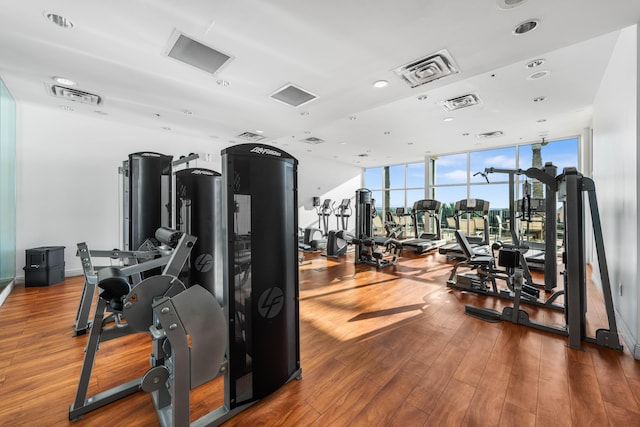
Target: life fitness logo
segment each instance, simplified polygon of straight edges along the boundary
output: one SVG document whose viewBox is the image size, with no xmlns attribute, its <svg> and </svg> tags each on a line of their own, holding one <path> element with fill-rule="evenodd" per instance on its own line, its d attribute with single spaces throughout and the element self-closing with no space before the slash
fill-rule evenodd
<svg viewBox="0 0 640 427">
<path fill-rule="evenodd" d="M 212 255 L 207 253 L 203 253 L 197 257 L 194 263 L 195 269 L 200 272 L 205 273 L 209 271 L 213 268 L 213 259 Z"/>
<path fill-rule="evenodd" d="M 250 152 L 258 154 L 264 154 L 274 156 L 281 157 L 282 154 L 278 151 L 265 148 L 261 147 L 254 147 Z"/>
<path fill-rule="evenodd" d="M 267 319 L 272 319 L 280 313 L 284 305 L 284 295 L 282 290 L 277 287 L 273 287 L 264 291 L 260 296 L 258 302 L 258 311 L 261 316 Z"/>
</svg>

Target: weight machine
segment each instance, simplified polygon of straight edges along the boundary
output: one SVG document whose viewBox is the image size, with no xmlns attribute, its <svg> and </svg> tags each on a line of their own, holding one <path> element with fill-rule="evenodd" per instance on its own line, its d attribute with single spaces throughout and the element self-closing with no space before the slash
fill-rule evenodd
<svg viewBox="0 0 640 427">
<path fill-rule="evenodd" d="M 198 158 L 197 154 L 191 154 L 174 161 L 172 156 L 151 152 L 131 153 L 118 170 L 119 175 L 122 176 L 121 190 L 122 198 L 122 246 L 125 250 L 116 249 L 108 250 L 89 250 L 85 243 L 78 243 L 77 255 L 83 264 L 88 263 L 90 268 L 82 268 L 85 279 L 77 313 L 73 327 L 75 336 L 86 334 L 91 325 L 89 318 L 91 305 L 95 296 L 96 284 L 96 275 L 92 258 L 110 258 L 112 263 L 122 266 L 137 264 L 158 256 L 158 242 L 153 238 L 156 230 L 163 227 L 173 228 L 173 209 L 172 196 L 174 192 L 172 175 L 175 168 Z M 145 271 L 146 277 L 159 274 L 160 269 Z M 139 275 L 133 278 L 135 284 L 139 283 L 143 276 Z"/>
<path fill-rule="evenodd" d="M 534 168 L 524 169 L 510 169 L 488 168 L 482 174 L 489 183 L 488 174 L 495 173 L 506 173 L 509 177 L 509 225 L 514 247 L 525 252 L 525 259 L 529 264 L 540 265 L 540 253 L 532 250 L 530 254 L 526 253 L 530 248 L 522 244 L 517 236 L 515 186 L 515 176 L 522 175 L 538 180 L 545 185 L 545 200 L 544 204 L 545 214 L 545 244 L 543 256 L 544 262 L 544 290 L 550 293 L 557 285 L 557 264 L 556 257 L 557 253 L 556 242 L 557 225 L 556 220 L 557 212 L 556 199 L 557 185 L 556 181 L 557 167 L 550 163 L 546 163 L 542 169 Z M 530 199 L 527 203 L 526 196 L 521 201 L 520 205 L 524 215 L 531 215 L 532 204 Z"/>
<path fill-rule="evenodd" d="M 622 351 L 622 346 L 619 340 L 606 257 L 594 182 L 581 174 L 574 168 L 565 168 L 563 174 L 551 179 L 551 175 L 542 176 L 540 180 L 550 187 L 562 202 L 564 207 L 565 239 L 565 251 L 563 255 L 565 304 L 565 325 L 561 326 L 547 324 L 530 319 L 528 313 L 520 308 L 522 285 L 521 275 L 516 275 L 514 281 L 516 290 L 513 307 L 505 307 L 502 312 L 482 307 L 467 305 L 465 310 L 467 314 L 489 321 L 499 321 L 504 320 L 568 337 L 568 346 L 580 350 L 583 341 Z M 586 335 L 587 283 L 585 262 L 584 207 L 584 196 L 587 193 L 596 248 L 608 328 L 598 329 L 593 338 Z"/>
<path fill-rule="evenodd" d="M 455 228 L 458 230 L 466 230 L 467 237 L 477 255 L 490 255 L 489 243 L 489 225 L 488 218 L 490 202 L 482 199 L 463 199 L 456 202 L 454 209 Z M 450 243 L 440 246 L 438 249 L 439 253 L 450 258 L 464 258 L 464 254 L 458 243 Z M 475 229 L 475 219 L 481 219 L 483 231 L 481 236 L 471 235 L 470 231 Z M 462 226 L 461 219 L 465 220 L 465 227 Z"/>
<path fill-rule="evenodd" d="M 129 275 L 142 271 L 140 266 L 98 269 L 98 286 L 102 289 L 91 332 L 75 401 L 70 408 L 69 419 L 76 420 L 91 411 L 141 390 L 151 393 L 160 424 L 164 426 L 205 426 L 221 424 L 294 378 L 301 378 L 299 335 L 297 244 L 297 160 L 286 153 L 265 145 L 245 144 L 228 148 L 222 151 L 223 181 L 219 204 L 223 219 L 213 219 L 222 224 L 225 244 L 215 249 L 222 254 L 222 284 L 207 289 L 195 283 L 186 288 L 178 277 L 196 241 L 195 236 L 182 245 L 185 233 L 176 247 L 181 256 L 159 275 L 149 277 L 130 289 Z M 152 337 L 151 367 L 144 376 L 86 399 L 93 363 L 99 342 L 134 332 L 146 332 Z M 224 376 L 224 404 L 190 424 L 190 390 L 219 376 Z M 106 326 L 106 311 L 111 311 L 117 323 L 112 334 Z M 162 262 L 154 258 L 144 264 L 155 269 Z M 274 204 L 266 213 L 262 207 L 269 203 Z"/>
<path fill-rule="evenodd" d="M 356 190 L 356 237 L 351 241 L 356 246 L 355 255 L 355 265 L 363 263 L 381 268 L 396 264 L 397 260 L 402 251 L 402 242 L 391 238 L 374 238 L 373 233 L 373 217 L 375 208 L 373 203 L 372 194 L 370 190 L 364 188 Z M 385 247 L 384 251 L 379 247 Z"/>
</svg>

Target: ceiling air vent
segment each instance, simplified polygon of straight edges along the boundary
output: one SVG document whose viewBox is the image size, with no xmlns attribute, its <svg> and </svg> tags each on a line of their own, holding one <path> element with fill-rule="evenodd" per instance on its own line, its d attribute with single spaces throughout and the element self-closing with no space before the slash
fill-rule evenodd
<svg viewBox="0 0 640 427">
<path fill-rule="evenodd" d="M 102 98 L 98 95 L 78 90 L 78 89 L 69 88 L 57 85 L 51 85 L 50 88 L 53 96 L 76 102 L 97 106 L 102 104 Z"/>
<path fill-rule="evenodd" d="M 475 136 L 479 139 L 482 139 L 498 137 L 503 135 L 504 133 L 501 131 L 492 131 L 494 132 L 490 132 L 478 134 Z"/>
<path fill-rule="evenodd" d="M 302 89 L 291 84 L 287 84 L 269 96 L 278 101 L 294 107 L 298 107 L 303 105 L 317 98 L 317 96 L 309 92 Z"/>
<path fill-rule="evenodd" d="M 481 101 L 476 94 L 468 94 L 462 96 L 443 101 L 439 103 L 445 111 L 452 111 L 457 110 L 479 104 Z"/>
<path fill-rule="evenodd" d="M 451 75 L 458 73 L 457 67 L 447 50 L 443 49 L 429 56 L 413 61 L 394 70 L 399 77 L 412 88 L 417 87 L 429 82 Z"/>
<path fill-rule="evenodd" d="M 325 141 L 319 138 L 315 137 L 311 137 L 301 140 L 303 142 L 314 145 L 322 143 L 326 142 Z"/>
<path fill-rule="evenodd" d="M 199 42 L 175 30 L 169 41 L 167 55 L 170 57 L 200 69 L 206 72 L 213 74 L 220 70 L 220 68 L 228 62 L 232 57 Z"/>
<path fill-rule="evenodd" d="M 238 138 L 240 138 L 250 142 L 256 142 L 266 138 L 265 137 L 265 136 L 251 132 L 247 131 L 242 133 L 238 135 Z"/>
</svg>

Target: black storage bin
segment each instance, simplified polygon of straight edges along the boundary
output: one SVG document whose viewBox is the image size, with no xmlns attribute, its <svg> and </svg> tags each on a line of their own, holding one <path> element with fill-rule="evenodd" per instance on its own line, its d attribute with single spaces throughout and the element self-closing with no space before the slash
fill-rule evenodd
<svg viewBox="0 0 640 427">
<path fill-rule="evenodd" d="M 26 249 L 26 260 L 24 269 L 25 273 L 25 287 L 42 286 L 46 286 L 64 281 L 64 270 L 65 266 L 64 257 L 64 246 L 49 246 L 30 249 Z"/>
</svg>

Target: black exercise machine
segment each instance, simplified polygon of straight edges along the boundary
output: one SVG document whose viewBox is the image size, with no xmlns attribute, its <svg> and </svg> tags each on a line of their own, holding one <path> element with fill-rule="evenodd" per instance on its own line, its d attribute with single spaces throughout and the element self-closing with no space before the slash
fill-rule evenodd
<svg viewBox="0 0 640 427">
<path fill-rule="evenodd" d="M 151 393 L 161 426 L 219 425 L 292 379 L 301 377 L 299 337 L 297 242 L 297 160 L 284 152 L 266 145 L 246 144 L 227 148 L 222 152 L 223 176 L 221 212 L 224 232 L 223 246 L 215 249 L 222 253 L 222 285 L 206 289 L 197 283 L 185 288 L 178 276 L 197 239 L 182 233 L 168 263 L 163 258 L 153 259 L 134 266 L 99 270 L 97 283 L 101 291 L 75 400 L 70 408 L 69 419 L 76 420 L 91 411 L 141 390 Z M 124 335 L 131 332 L 147 332 L 152 340 L 151 367 L 144 376 L 86 399 L 93 363 L 99 342 Z M 190 390 L 221 375 L 224 379 L 224 405 L 190 424 Z M 161 274 L 147 278 L 131 289 L 129 275 L 164 265 L 168 264 Z M 116 324 L 111 334 L 104 313 L 112 312 Z M 158 240 L 175 242 L 175 235 L 164 232 Z M 266 205 L 272 206 L 267 212 L 262 207 Z"/>
<path fill-rule="evenodd" d="M 525 254 L 525 258 L 530 266 L 544 269 L 545 290 L 550 293 L 557 285 L 557 252 L 556 241 L 557 226 L 556 222 L 557 210 L 556 190 L 557 186 L 556 181 L 557 167 L 548 162 L 542 169 L 534 168 L 524 169 L 509 169 L 487 168 L 482 174 L 488 182 L 488 175 L 492 173 L 506 173 L 509 177 L 509 225 L 514 245 L 522 247 L 526 246 L 530 249 Z M 538 213 L 544 211 L 545 225 L 544 242 L 544 248 L 533 248 L 531 244 L 520 242 L 517 231 L 517 212 L 520 211 L 525 220 L 531 217 L 534 207 Z M 519 174 L 539 181 L 545 185 L 545 195 L 544 204 L 540 201 L 536 202 L 531 198 L 527 199 L 526 195 L 518 202 L 515 198 L 515 178 Z"/>
<path fill-rule="evenodd" d="M 337 258 L 347 252 L 348 245 L 350 244 L 354 236 L 348 232 L 348 220 L 352 213 L 350 205 L 351 199 L 346 198 L 342 200 L 338 207 L 334 209 L 334 214 L 336 217 L 336 223 L 337 229 L 329 231 L 327 236 L 326 253 L 327 257 Z"/>
<path fill-rule="evenodd" d="M 491 251 L 489 247 L 490 243 L 490 237 L 488 216 L 489 212 L 489 201 L 481 199 L 462 199 L 455 203 L 453 216 L 456 230 L 464 230 L 469 241 L 477 254 L 482 255 L 490 255 Z M 443 244 L 438 249 L 439 253 L 445 255 L 449 258 L 464 258 L 464 253 L 457 242 Z M 480 219 L 482 227 L 482 231 L 480 235 L 471 234 L 475 229 L 476 219 Z"/>
<path fill-rule="evenodd" d="M 374 206 L 371 191 L 364 188 L 356 190 L 356 236 L 351 242 L 356 246 L 355 253 L 355 264 L 366 264 L 375 266 L 381 268 L 396 264 L 398 256 L 402 253 L 402 243 L 395 239 L 378 236 L 373 236 L 373 224 Z"/>
<path fill-rule="evenodd" d="M 564 173 L 554 178 L 555 185 L 547 179 L 546 184 L 556 191 L 564 206 L 565 242 L 565 252 L 562 257 L 564 266 L 565 325 L 561 326 L 547 324 L 530 319 L 528 313 L 520 308 L 522 292 L 520 276 L 516 276 L 515 285 L 516 292 L 513 307 L 505 307 L 502 312 L 482 307 L 466 305 L 466 313 L 484 320 L 497 322 L 503 320 L 568 337 L 568 346 L 580 350 L 583 341 L 621 351 L 623 347 L 619 340 L 612 297 L 597 200 L 593 180 L 582 175 L 574 168 L 565 168 Z M 585 260 L 584 209 L 584 196 L 587 192 L 600 273 L 602 292 L 608 324 L 608 328 L 598 329 L 593 338 L 586 335 L 587 283 Z"/>
<path fill-rule="evenodd" d="M 446 240 L 441 238 L 441 226 L 440 222 L 441 202 L 430 199 L 423 199 L 415 202 L 411 211 L 411 215 L 414 229 L 414 239 L 407 239 L 402 241 L 403 246 L 414 247 L 415 253 L 420 254 L 440 247 L 446 244 Z M 434 232 L 425 232 L 428 226 Z M 420 231 L 420 223 L 423 223 L 423 232 Z"/>
</svg>

